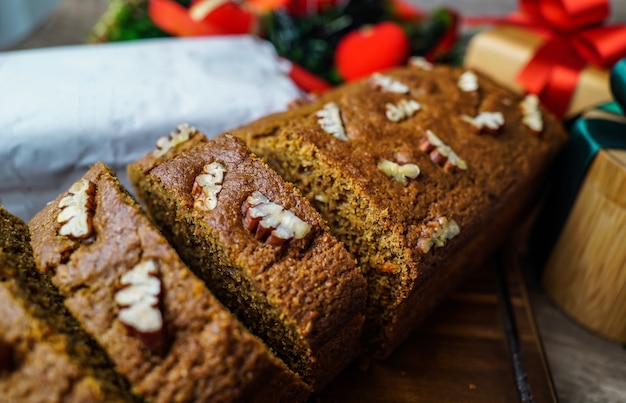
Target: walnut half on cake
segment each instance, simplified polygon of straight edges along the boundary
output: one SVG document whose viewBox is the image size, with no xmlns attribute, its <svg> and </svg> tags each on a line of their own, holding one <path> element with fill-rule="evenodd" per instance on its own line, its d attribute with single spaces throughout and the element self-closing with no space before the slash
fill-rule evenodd
<svg viewBox="0 0 626 403">
<path fill-rule="evenodd" d="M 306 199 L 249 151 L 241 140 L 228 135 L 223 135 L 207 142 L 199 141 L 197 146 L 177 155 L 173 151 L 169 159 L 151 153 L 128 167 L 130 179 L 150 214 L 187 263 L 206 283 L 226 306 L 232 311 L 315 389 L 321 388 L 360 353 L 360 339 L 366 295 L 366 283 L 354 261 L 342 245 L 330 233 L 326 224 Z"/>
</svg>

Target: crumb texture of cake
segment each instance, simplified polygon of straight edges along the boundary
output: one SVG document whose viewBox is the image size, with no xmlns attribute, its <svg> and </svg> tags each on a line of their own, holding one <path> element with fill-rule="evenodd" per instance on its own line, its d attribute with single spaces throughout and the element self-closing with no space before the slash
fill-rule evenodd
<svg viewBox="0 0 626 403">
<path fill-rule="evenodd" d="M 315 389 L 320 388 L 357 356 L 361 349 L 359 340 L 364 319 L 363 312 L 366 300 L 366 283 L 354 260 L 340 243 L 330 233 L 327 225 L 306 199 L 290 184 L 284 182 L 277 174 L 250 152 L 241 140 L 226 134 L 166 159 L 158 159 L 149 154 L 128 167 L 129 177 L 151 216 L 188 264 L 227 307 L 237 314 L 244 324 L 260 337 L 295 371 Z M 211 208 L 204 208 L 205 203 L 199 204 L 198 199 L 207 193 L 196 190 L 201 184 L 204 189 L 210 188 Z"/>
<path fill-rule="evenodd" d="M 61 223 L 57 217 L 65 211 L 62 201 L 68 194 L 62 194 L 34 217 L 29 223 L 37 268 L 48 274 L 64 299 L 65 304 L 81 325 L 97 342 L 110 358 L 113 367 L 128 380 L 132 393 L 145 401 L 163 402 L 304 401 L 311 390 L 256 337 L 249 333 L 237 319 L 223 307 L 205 286 L 186 266 L 158 230 L 154 228 L 130 194 L 123 188 L 109 168 L 98 162 L 78 182 L 88 181 L 93 189 L 91 224 L 87 235 L 81 238 L 60 234 Z"/>
<path fill-rule="evenodd" d="M 128 402 L 138 401 L 130 394 L 127 383 L 113 371 L 103 353 L 87 335 L 81 332 L 76 322 L 65 309 L 46 276 L 36 271 L 29 239 L 28 227 L 20 220 L 9 213 L 0 206 L 0 401 L 17 402 Z"/>
<path fill-rule="evenodd" d="M 434 305 L 423 300 L 439 301 L 447 294 L 440 279 L 458 280 L 489 255 L 504 238 L 541 183 L 542 174 L 567 138 L 558 120 L 542 107 L 501 87 L 480 73 L 453 67 L 413 63 L 330 91 L 311 103 L 263 118 L 229 132 L 240 138 L 286 180 L 294 184 L 327 221 L 332 233 L 343 243 L 357 260 L 368 282 L 368 300 L 364 339 L 376 356 L 385 357 Z M 483 244 L 471 247 L 475 253 L 473 258 L 462 253 L 477 238 L 483 239 Z M 490 232 L 494 239 L 480 237 L 496 221 L 499 227 Z M 467 256 L 466 266 L 452 262 L 456 255 Z M 323 117 L 334 116 L 330 134 L 327 121 L 320 122 L 320 113 Z M 440 284 L 441 289 L 427 287 L 429 282 Z M 336 137 L 337 126 L 346 138 Z M 507 216 L 508 221 L 496 220 Z"/>
</svg>

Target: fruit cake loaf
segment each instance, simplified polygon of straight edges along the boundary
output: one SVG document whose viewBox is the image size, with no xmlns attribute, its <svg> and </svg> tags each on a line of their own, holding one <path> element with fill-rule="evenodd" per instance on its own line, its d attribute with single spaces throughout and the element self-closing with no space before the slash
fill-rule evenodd
<svg viewBox="0 0 626 403">
<path fill-rule="evenodd" d="M 489 255 L 503 239 L 528 200 L 542 172 L 567 139 L 559 122 L 538 104 L 536 96 L 520 97 L 476 73 L 447 66 L 434 66 L 422 60 L 415 60 L 412 64 L 338 88 L 307 104 L 286 112 L 271 115 L 230 132 L 245 140 L 253 152 L 262 157 L 286 180 L 294 183 L 326 219 L 332 232 L 358 260 L 369 284 L 365 340 L 378 356 L 386 356 L 435 305 L 474 266 Z"/>
<path fill-rule="evenodd" d="M 331 236 L 327 226 L 319 215 L 291 184 L 286 183 L 248 150 L 241 140 L 223 135 L 182 153 L 173 152 L 170 158 L 149 154 L 128 167 L 130 179 L 151 215 L 185 260 L 205 281 L 223 303 L 236 313 L 246 325 L 265 340 L 281 358 L 317 390 L 360 354 L 360 335 L 364 318 L 363 313 L 366 297 L 366 283 L 354 261 L 340 242 Z"/>
<path fill-rule="evenodd" d="M 0 206 L 0 401 L 97 402 L 130 402 L 135 401 L 125 380 L 113 370 L 107 357 L 90 336 L 83 332 L 62 304 L 62 300 L 51 284 L 49 278 L 36 270 L 29 239 L 28 228 L 21 220 L 13 216 Z"/>
<path fill-rule="evenodd" d="M 307 398 L 309 388 L 279 360 L 268 349 L 260 340 L 250 334 L 216 299 L 205 286 L 183 263 L 173 249 L 142 213 L 139 206 L 120 184 L 108 167 L 100 163 L 95 165 L 64 194 L 48 205 L 31 220 L 32 243 L 38 268 L 51 276 L 53 284 L 60 290 L 70 311 L 110 356 L 117 371 L 128 379 L 133 393 L 148 401 L 162 402 L 223 401 L 301 401 Z"/>
</svg>

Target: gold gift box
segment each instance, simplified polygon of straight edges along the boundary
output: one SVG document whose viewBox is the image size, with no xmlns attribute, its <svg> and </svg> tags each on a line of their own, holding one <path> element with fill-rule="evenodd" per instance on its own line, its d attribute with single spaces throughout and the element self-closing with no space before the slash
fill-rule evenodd
<svg viewBox="0 0 626 403">
<path fill-rule="evenodd" d="M 525 29 L 512 26 L 499 26 L 492 29 L 478 34 L 473 37 L 469 44 L 464 63 L 465 67 L 477 70 L 491 77 L 501 84 L 521 94 L 525 91 L 517 81 L 516 77 L 522 69 L 530 60 L 545 40 L 541 36 Z M 588 65 L 581 73 L 567 112 L 565 117 L 572 117 L 594 106 L 607 102 L 612 99 L 609 81 L 609 71 Z"/>
</svg>

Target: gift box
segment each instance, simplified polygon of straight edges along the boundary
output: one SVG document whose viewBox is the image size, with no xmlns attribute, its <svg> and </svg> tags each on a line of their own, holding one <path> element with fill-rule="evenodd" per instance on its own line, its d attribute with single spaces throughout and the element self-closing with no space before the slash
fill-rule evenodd
<svg viewBox="0 0 626 403">
<path fill-rule="evenodd" d="M 626 58 L 614 66 L 611 76 L 611 86 L 619 103 L 610 108 L 591 111 L 575 122 L 571 131 L 570 143 L 566 149 L 554 182 L 553 190 L 539 219 L 533 240 L 537 245 L 533 252 L 540 254 L 549 252 L 542 279 L 547 295 L 568 314 L 585 327 L 605 337 L 621 342 L 626 342 L 626 116 L 615 114 L 626 105 Z"/>
<path fill-rule="evenodd" d="M 578 7 L 573 7 L 566 1 L 521 0 L 521 11 L 504 18 L 481 18 L 467 20 L 470 24 L 493 23 L 495 28 L 476 34 L 470 41 L 464 61 L 465 66 L 485 73 L 503 85 L 521 93 L 533 93 L 539 95 L 543 103 L 559 117 L 571 118 L 590 108 L 611 100 L 609 81 L 609 68 L 621 57 L 626 56 L 626 24 L 603 25 L 603 20 L 609 15 L 609 5 L 607 0 L 595 0 L 577 3 Z"/>
</svg>

